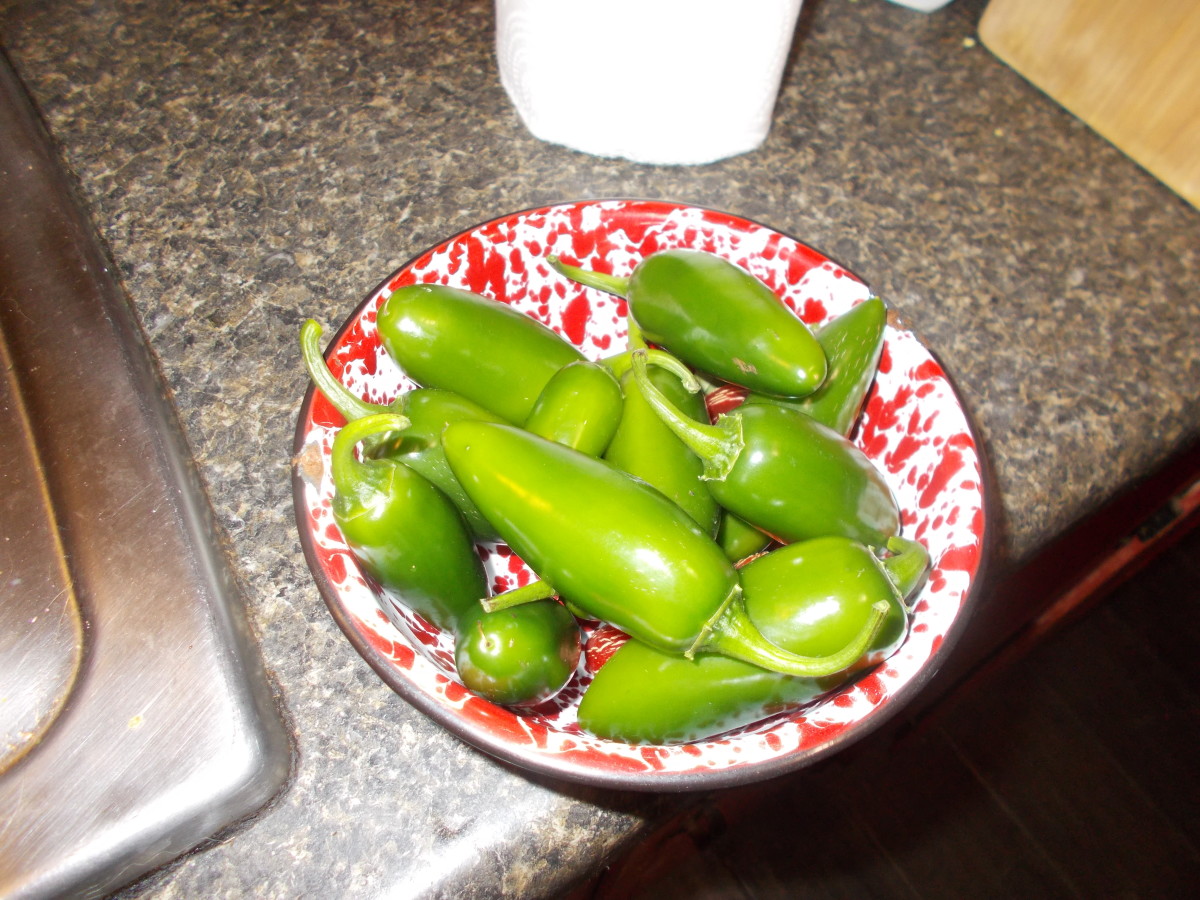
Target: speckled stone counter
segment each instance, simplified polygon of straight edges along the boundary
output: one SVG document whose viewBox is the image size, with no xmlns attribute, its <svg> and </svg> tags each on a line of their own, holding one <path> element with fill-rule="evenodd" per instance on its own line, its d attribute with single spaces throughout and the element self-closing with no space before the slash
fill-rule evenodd
<svg viewBox="0 0 1200 900">
<path fill-rule="evenodd" d="M 650 825 L 689 801 L 685 797 L 625 795 L 552 784 L 502 766 L 443 732 L 386 688 L 337 630 L 307 572 L 293 522 L 288 451 L 305 382 L 295 340 L 304 317 L 336 325 L 391 271 L 431 243 L 495 214 L 555 201 L 610 196 L 666 198 L 732 211 L 795 235 L 858 273 L 893 304 L 944 361 L 976 418 L 993 464 L 1004 531 L 999 565 L 1014 565 L 1176 449 L 1200 437 L 1200 215 L 972 40 L 983 0 L 961 0 L 928 17 L 880 0 L 808 0 L 769 140 L 755 153 L 697 168 L 655 167 L 595 158 L 536 141 L 525 131 L 499 84 L 493 52 L 490 3 L 346 2 L 0 0 L 0 42 L 39 105 L 117 266 L 170 388 L 228 545 L 295 747 L 294 777 L 270 808 L 125 892 L 131 897 L 551 896 L 589 874 Z"/>
</svg>

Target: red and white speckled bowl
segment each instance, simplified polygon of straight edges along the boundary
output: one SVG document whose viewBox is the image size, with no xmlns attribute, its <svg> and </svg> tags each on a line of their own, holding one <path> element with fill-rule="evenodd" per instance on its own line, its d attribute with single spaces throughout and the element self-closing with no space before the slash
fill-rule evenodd
<svg viewBox="0 0 1200 900">
<path fill-rule="evenodd" d="M 680 746 L 632 746 L 582 734 L 574 716 L 597 652 L 586 654 L 575 679 L 554 702 L 531 713 L 518 714 L 473 696 L 455 679 L 451 639 L 367 584 L 330 515 L 332 490 L 326 463 L 341 416 L 311 387 L 302 404 L 296 434 L 295 508 L 302 545 L 314 578 L 335 620 L 368 664 L 406 700 L 465 741 L 508 762 L 555 777 L 616 788 L 651 790 L 709 789 L 772 777 L 825 757 L 880 725 L 918 691 L 959 628 L 984 556 L 986 524 L 982 454 L 956 392 L 940 364 L 911 332 L 888 325 L 882 362 L 854 439 L 884 473 L 903 510 L 903 532 L 926 543 L 934 565 L 926 586 L 915 602 L 910 639 L 887 663 L 867 677 L 803 709 L 706 741 Z M 624 275 L 653 250 L 684 246 L 717 253 L 748 269 L 772 287 L 802 319 L 815 328 L 870 295 L 860 280 L 819 253 L 787 236 L 737 216 L 670 203 L 620 200 L 570 203 L 520 212 L 487 222 L 434 246 L 392 275 L 345 321 L 326 354 L 334 374 L 363 398 L 384 404 L 413 385 L 380 347 L 374 322 L 379 305 L 400 285 L 427 281 L 467 289 L 509 304 L 549 325 L 596 359 L 624 348 L 625 312 L 623 300 L 568 283 L 544 262 L 552 252 L 583 266 Z M 496 592 L 529 581 L 533 574 L 501 544 L 484 548 L 489 575 Z"/>
</svg>

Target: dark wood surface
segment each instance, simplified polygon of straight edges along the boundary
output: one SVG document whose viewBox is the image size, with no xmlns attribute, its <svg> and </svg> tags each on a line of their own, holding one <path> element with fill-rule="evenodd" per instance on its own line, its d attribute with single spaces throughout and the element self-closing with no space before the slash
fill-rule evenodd
<svg viewBox="0 0 1200 900">
<path fill-rule="evenodd" d="M 1026 658 L 993 677 L 942 715 L 897 740 L 872 747 L 839 765 L 787 779 L 749 796 L 721 796 L 593 886 L 592 897 L 760 900 L 767 898 L 836 898 L 1193 897 L 1200 892 L 1200 530 L 1195 529 L 1086 616 L 1055 634 Z"/>
</svg>

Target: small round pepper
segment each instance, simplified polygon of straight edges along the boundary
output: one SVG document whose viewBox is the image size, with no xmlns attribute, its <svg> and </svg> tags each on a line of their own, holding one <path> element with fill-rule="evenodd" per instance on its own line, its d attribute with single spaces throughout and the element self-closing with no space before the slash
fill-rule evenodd
<svg viewBox="0 0 1200 900">
<path fill-rule="evenodd" d="M 576 670 L 582 650 L 580 630 L 574 617 L 561 603 L 547 599 L 493 612 L 479 611 L 462 622 L 455 643 L 455 659 L 458 674 L 465 686 L 481 697 L 505 706 L 523 707 L 532 706 L 552 698 L 568 683 Z"/>
<path fill-rule="evenodd" d="M 887 546 L 892 555 L 882 560 L 865 544 L 840 536 L 829 536 L 785 545 L 753 559 L 739 569 L 747 611 L 764 635 L 794 652 L 817 655 L 838 649 L 859 632 L 876 602 L 886 601 L 890 610 L 868 652 L 855 663 L 853 669 L 871 665 L 891 655 L 906 638 L 908 621 L 903 601 L 929 566 L 929 554 L 920 543 L 896 537 L 888 539 Z"/>
</svg>

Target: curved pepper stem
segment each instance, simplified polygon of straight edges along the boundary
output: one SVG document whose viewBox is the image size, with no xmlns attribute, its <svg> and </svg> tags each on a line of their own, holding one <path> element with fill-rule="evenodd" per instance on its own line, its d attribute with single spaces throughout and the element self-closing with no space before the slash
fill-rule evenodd
<svg viewBox="0 0 1200 900">
<path fill-rule="evenodd" d="M 491 597 L 481 599 L 480 604 L 485 612 L 494 612 L 550 598 L 557 595 L 557 591 L 547 582 L 543 580 L 536 580 L 524 585 L 504 592 Z"/>
<path fill-rule="evenodd" d="M 547 259 L 548 264 L 561 275 L 586 287 L 594 288 L 613 295 L 624 297 L 628 290 L 629 278 L 604 274 L 590 271 L 564 263 L 555 255 L 549 255 Z"/>
<path fill-rule="evenodd" d="M 769 670 L 793 676 L 816 678 L 829 676 L 849 668 L 867 653 L 879 632 L 889 611 L 888 604 L 882 601 L 873 605 L 867 622 L 859 633 L 845 647 L 827 656 L 813 657 L 794 654 L 779 647 L 765 638 L 746 614 L 739 588 L 735 588 L 722 607 L 698 637 L 695 644 L 684 655 L 689 659 L 699 652 L 712 652 L 753 664 Z M 481 601 L 481 605 L 487 613 L 557 596 L 557 591 L 547 583 L 539 580 Z"/>
<path fill-rule="evenodd" d="M 732 469 L 744 446 L 741 419 L 736 416 L 720 416 L 715 425 L 706 425 L 683 414 L 648 378 L 646 351 L 636 350 L 630 354 L 633 373 L 646 400 L 662 420 L 681 441 L 700 458 L 704 465 L 703 479 L 708 480 L 723 480 Z"/>
<path fill-rule="evenodd" d="M 887 539 L 886 546 L 891 554 L 880 561 L 886 573 L 894 586 L 901 601 L 907 601 L 922 582 L 929 570 L 930 564 L 930 554 L 923 545 L 915 541 L 894 536 Z"/>
<path fill-rule="evenodd" d="M 391 412 L 390 408 L 365 401 L 355 395 L 332 375 L 318 345 L 323 329 L 314 319 L 307 319 L 300 329 L 300 343 L 302 359 L 309 376 L 317 388 L 347 421 L 359 419 L 372 415 Z"/>
<path fill-rule="evenodd" d="M 372 481 L 371 475 L 391 478 L 389 467 L 401 464 L 389 462 L 385 466 L 378 463 L 368 464 L 359 460 L 355 452 L 359 443 L 369 438 L 406 429 L 410 423 L 406 417 L 390 413 L 381 413 L 353 420 L 340 429 L 334 439 L 330 456 L 331 477 L 335 487 L 340 493 L 351 495 L 357 490 L 378 490 L 378 481 Z"/>
<path fill-rule="evenodd" d="M 603 362 L 618 381 L 633 368 L 633 357 L 635 353 L 643 354 L 647 365 L 652 365 L 669 371 L 677 376 L 688 393 L 697 393 L 702 389 L 703 385 L 690 368 L 676 357 L 666 351 L 642 346 L 607 358 Z"/>
<path fill-rule="evenodd" d="M 588 614 L 569 601 L 559 596 L 559 592 L 551 585 L 543 580 L 537 580 L 491 597 L 481 598 L 480 605 L 485 612 L 494 612 L 557 597 L 568 610 L 577 618 L 591 618 Z"/>
<path fill-rule="evenodd" d="M 820 678 L 836 674 L 855 664 L 867 653 L 878 634 L 889 611 L 888 602 L 880 601 L 872 605 L 868 620 L 858 634 L 843 648 L 827 656 L 811 657 L 791 653 L 768 641 L 754 625 L 745 610 L 741 597 L 737 596 L 725 608 L 709 633 L 697 640 L 704 642 L 685 653 L 690 658 L 695 652 L 708 651 L 760 666 L 768 670 L 799 677 Z"/>
</svg>

